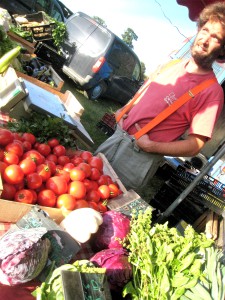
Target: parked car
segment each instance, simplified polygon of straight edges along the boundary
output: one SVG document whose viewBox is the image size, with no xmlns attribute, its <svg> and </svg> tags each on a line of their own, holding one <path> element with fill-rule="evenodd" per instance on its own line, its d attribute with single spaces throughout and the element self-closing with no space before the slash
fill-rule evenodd
<svg viewBox="0 0 225 300">
<path fill-rule="evenodd" d="M 39 11 L 43 11 L 60 22 L 64 22 L 74 13 L 66 7 L 61 1 L 57 0 L 10 0 L 12 1 L 6 0 L 1 0 L 0 2 L 0 6 L 8 11 L 10 15 L 17 14 L 29 14 L 34 13 Z"/>
<path fill-rule="evenodd" d="M 62 48 L 64 52 L 68 57 L 62 69 L 65 74 L 72 79 L 79 88 L 85 91 L 85 96 L 94 101 L 100 97 L 110 98 L 124 104 L 128 102 L 140 87 L 142 83 L 141 72 L 141 64 L 138 57 L 130 47 L 126 44 L 116 35 L 108 29 L 97 22 L 89 16 L 81 12 L 77 12 L 70 17 L 66 22 L 68 34 L 68 39 Z"/>
</svg>

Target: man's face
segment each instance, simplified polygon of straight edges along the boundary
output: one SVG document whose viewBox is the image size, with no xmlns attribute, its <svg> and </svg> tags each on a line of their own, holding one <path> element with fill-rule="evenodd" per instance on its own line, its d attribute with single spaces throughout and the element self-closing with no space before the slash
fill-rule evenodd
<svg viewBox="0 0 225 300">
<path fill-rule="evenodd" d="M 208 21 L 199 31 L 192 46 L 191 50 L 192 56 L 197 64 L 203 68 L 206 68 L 211 67 L 212 63 L 219 57 L 217 56 L 224 54 L 223 50 L 225 37 L 225 31 L 222 26 L 219 22 L 212 22 Z"/>
</svg>

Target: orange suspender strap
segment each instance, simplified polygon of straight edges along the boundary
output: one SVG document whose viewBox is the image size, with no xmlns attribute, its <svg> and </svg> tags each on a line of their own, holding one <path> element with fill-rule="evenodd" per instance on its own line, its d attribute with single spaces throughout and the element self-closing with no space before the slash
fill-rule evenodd
<svg viewBox="0 0 225 300">
<path fill-rule="evenodd" d="M 204 81 L 187 92 L 179 98 L 164 110 L 160 113 L 152 120 L 137 132 L 134 135 L 135 139 L 138 139 L 143 135 L 149 131 L 154 127 L 164 120 L 171 114 L 184 104 L 191 98 L 192 98 L 200 92 L 212 84 L 217 82 L 217 78 L 213 78 Z"/>
<path fill-rule="evenodd" d="M 116 122 L 118 123 L 123 116 L 124 115 L 125 115 L 128 110 L 129 112 L 129 110 L 137 99 L 146 89 L 150 84 L 151 82 L 149 79 L 137 92 L 128 104 L 121 110 L 119 114 L 116 118 Z"/>
</svg>

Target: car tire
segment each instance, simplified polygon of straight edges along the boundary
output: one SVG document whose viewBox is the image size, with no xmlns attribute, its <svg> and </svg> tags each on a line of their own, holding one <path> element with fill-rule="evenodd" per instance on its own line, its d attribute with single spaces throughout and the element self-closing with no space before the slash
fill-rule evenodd
<svg viewBox="0 0 225 300">
<path fill-rule="evenodd" d="M 105 82 L 100 82 L 99 84 L 92 88 L 88 90 L 84 91 L 84 93 L 85 97 L 86 97 L 90 100 L 96 100 L 105 93 L 105 92 L 107 88 L 107 86 Z"/>
</svg>

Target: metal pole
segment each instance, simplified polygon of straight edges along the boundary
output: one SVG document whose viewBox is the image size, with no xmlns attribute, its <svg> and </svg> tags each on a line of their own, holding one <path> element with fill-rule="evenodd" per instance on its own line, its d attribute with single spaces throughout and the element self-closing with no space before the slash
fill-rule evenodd
<svg viewBox="0 0 225 300">
<path fill-rule="evenodd" d="M 173 211 L 187 196 L 208 172 L 213 166 L 225 153 L 225 145 L 223 145 L 216 153 L 212 160 L 205 165 L 200 172 L 196 177 L 189 185 L 174 201 L 158 218 L 156 221 L 156 223 L 161 223 L 165 221 L 165 220 Z"/>
</svg>

